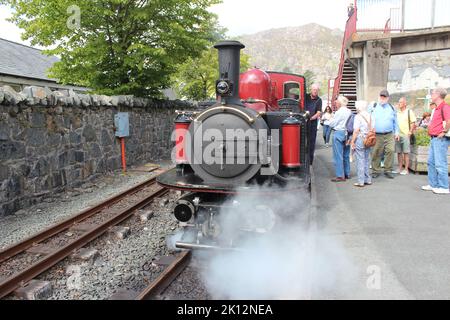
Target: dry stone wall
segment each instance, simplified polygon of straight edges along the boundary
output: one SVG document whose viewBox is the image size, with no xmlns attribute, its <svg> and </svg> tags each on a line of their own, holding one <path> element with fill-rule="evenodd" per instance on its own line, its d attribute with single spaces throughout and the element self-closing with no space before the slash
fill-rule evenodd
<svg viewBox="0 0 450 320">
<path fill-rule="evenodd" d="M 193 107 L 187 103 L 180 101 L 160 101 L 124 96 L 109 96 L 77 94 L 72 91 L 51 91 L 46 88 L 36 87 L 27 87 L 21 92 L 14 91 L 10 86 L 0 87 L 0 216 L 10 214 L 18 210 L 39 202 L 49 194 L 61 191 L 69 187 L 77 187 L 109 171 L 120 169 L 121 165 L 120 142 L 115 138 L 114 123 L 114 115 L 118 112 L 128 112 L 130 121 L 130 137 L 126 139 L 127 163 L 131 165 L 166 159 L 170 159 L 172 144 L 170 137 L 176 110 Z"/>
</svg>

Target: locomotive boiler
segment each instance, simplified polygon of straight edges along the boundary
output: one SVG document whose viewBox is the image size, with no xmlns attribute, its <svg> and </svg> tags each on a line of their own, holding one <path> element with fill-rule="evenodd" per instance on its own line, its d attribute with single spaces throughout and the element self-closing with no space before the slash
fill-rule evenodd
<svg viewBox="0 0 450 320">
<path fill-rule="evenodd" d="M 219 55 L 219 77 L 216 83 L 217 102 L 202 111 L 179 111 L 174 123 L 173 139 L 175 143 L 173 157 L 176 167 L 158 177 L 158 183 L 164 187 L 182 191 L 173 211 L 175 217 L 185 229 L 185 235 L 175 244 L 179 248 L 206 248 L 229 247 L 236 243 L 235 239 L 223 239 L 220 217 L 231 207 L 240 205 L 232 198 L 238 194 L 256 198 L 257 204 L 254 208 L 257 215 L 264 216 L 268 219 L 258 220 L 259 225 L 252 225 L 252 221 L 246 221 L 245 225 L 235 224 L 243 233 L 258 230 L 270 231 L 279 215 L 271 207 L 269 198 L 285 192 L 308 194 L 311 183 L 307 141 L 309 114 L 304 112 L 305 90 L 305 78 L 299 75 L 277 72 L 266 72 L 256 68 L 240 74 L 240 51 L 245 46 L 238 41 L 224 41 L 215 45 Z M 261 225 L 261 221 L 266 221 L 266 225 Z"/>
</svg>

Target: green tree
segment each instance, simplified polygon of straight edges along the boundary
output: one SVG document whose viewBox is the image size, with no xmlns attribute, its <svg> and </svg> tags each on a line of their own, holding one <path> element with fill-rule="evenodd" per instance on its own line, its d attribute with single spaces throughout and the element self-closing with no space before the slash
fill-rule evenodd
<svg viewBox="0 0 450 320">
<path fill-rule="evenodd" d="M 178 66 L 190 58 L 198 56 L 216 36 L 217 28 L 217 16 L 207 11 L 208 7 L 222 0 L 53 0 L 0 0 L 0 4 L 8 4 L 15 12 L 11 20 L 24 30 L 23 39 L 30 39 L 32 44 L 46 47 L 57 46 L 44 52 L 58 56 L 62 59 L 52 67 L 49 75 L 58 79 L 62 83 L 68 83 L 86 86 L 99 93 L 110 94 L 133 94 L 137 96 L 158 96 L 161 89 L 167 88 L 170 83 L 170 76 L 176 71 Z"/>
<path fill-rule="evenodd" d="M 205 50 L 199 58 L 191 58 L 181 65 L 178 71 L 173 78 L 173 85 L 178 94 L 182 97 L 196 101 L 206 100 L 215 97 L 215 84 L 219 74 L 218 51 L 212 47 L 211 49 Z M 249 56 L 241 52 L 240 69 L 241 72 L 245 72 L 249 67 Z"/>
<path fill-rule="evenodd" d="M 306 87 L 308 92 L 310 91 L 311 85 L 315 83 L 316 81 L 316 76 L 314 72 L 310 70 L 306 70 L 303 75 L 305 77 Z"/>
</svg>

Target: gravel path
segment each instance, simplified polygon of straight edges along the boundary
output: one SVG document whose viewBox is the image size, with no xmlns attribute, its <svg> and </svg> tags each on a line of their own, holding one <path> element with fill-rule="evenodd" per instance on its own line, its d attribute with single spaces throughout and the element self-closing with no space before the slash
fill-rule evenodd
<svg viewBox="0 0 450 320">
<path fill-rule="evenodd" d="M 97 204 L 103 200 L 126 190 L 148 179 L 154 175 L 153 173 L 134 172 L 130 172 L 125 175 L 120 172 L 116 172 L 104 176 L 97 179 L 93 182 L 84 184 L 81 188 L 74 189 L 55 195 L 44 202 L 24 210 L 21 210 L 12 215 L 0 219 L 0 249 L 3 249 L 32 235 L 41 231 L 46 228 L 80 212 L 90 206 Z"/>
</svg>

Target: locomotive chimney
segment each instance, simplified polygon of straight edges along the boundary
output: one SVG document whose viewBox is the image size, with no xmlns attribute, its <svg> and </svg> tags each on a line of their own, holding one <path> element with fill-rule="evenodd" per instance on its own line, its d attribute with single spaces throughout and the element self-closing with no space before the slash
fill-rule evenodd
<svg viewBox="0 0 450 320">
<path fill-rule="evenodd" d="M 221 102 L 240 105 L 239 90 L 240 62 L 240 50 L 246 47 L 238 41 L 223 41 L 218 43 L 214 46 L 219 52 L 219 79 L 216 84 L 216 94 L 221 97 Z"/>
</svg>

